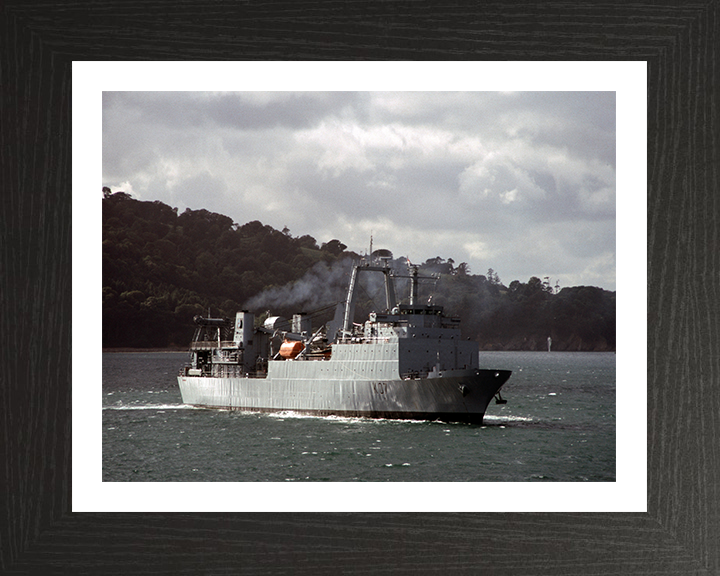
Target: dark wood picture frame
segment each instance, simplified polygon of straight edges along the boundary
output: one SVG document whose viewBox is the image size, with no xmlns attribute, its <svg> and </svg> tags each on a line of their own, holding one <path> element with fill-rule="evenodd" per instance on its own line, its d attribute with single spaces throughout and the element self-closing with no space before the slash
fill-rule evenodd
<svg viewBox="0 0 720 576">
<path fill-rule="evenodd" d="M 671 3 L 658 1 L 433 3 L 423 0 L 408 2 L 270 2 L 211 0 L 207 2 L 153 0 L 140 4 L 106 0 L 84 3 L 34 3 L 6 0 L 0 7 L 0 186 L 4 203 L 0 215 L 0 423 L 0 574 L 457 574 L 610 575 L 619 574 L 710 575 L 720 573 L 720 342 L 719 147 L 720 19 L 717 0 Z M 639 60 L 648 62 L 648 513 L 326 514 L 87 514 L 71 512 L 72 214 L 71 70 L 77 60 Z"/>
</svg>

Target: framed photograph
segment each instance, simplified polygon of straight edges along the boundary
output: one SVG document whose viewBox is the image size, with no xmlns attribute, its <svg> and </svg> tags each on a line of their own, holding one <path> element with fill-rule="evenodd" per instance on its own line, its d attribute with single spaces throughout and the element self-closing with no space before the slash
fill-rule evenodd
<svg viewBox="0 0 720 576">
<path fill-rule="evenodd" d="M 146 357 L 103 354 L 107 369 L 101 374 L 97 354 L 85 366 L 97 376 L 73 383 L 75 403 L 74 502 L 77 511 L 249 511 L 518 511 L 645 511 L 645 426 L 626 407 L 645 404 L 644 338 L 645 278 L 645 194 L 645 122 L 646 84 L 644 63 L 485 62 L 285 63 L 74 63 L 73 74 L 75 155 L 104 164 L 103 184 L 112 185 L 103 217 L 98 202 L 82 202 L 91 183 L 82 170 L 74 179 L 76 222 L 118 221 L 120 210 L 180 203 L 178 225 L 209 208 L 232 215 L 238 236 L 252 233 L 242 218 L 329 235 L 321 240 L 340 238 L 361 252 L 368 238 L 417 253 L 427 276 L 434 253 L 457 254 L 465 269 L 505 264 L 511 277 L 503 284 L 491 269 L 485 284 L 507 294 L 532 290 L 513 278 L 529 279 L 538 268 L 560 270 L 568 286 L 599 284 L 598 296 L 614 300 L 616 232 L 619 244 L 618 355 L 612 334 L 583 348 L 606 351 L 579 354 L 555 332 L 554 355 L 548 356 L 543 332 L 542 354 L 480 353 L 480 361 L 515 370 L 515 401 L 487 414 L 484 422 L 503 437 L 485 441 L 476 427 L 450 427 L 424 438 L 424 426 L 402 427 L 401 438 L 379 424 L 288 422 L 251 417 L 222 424 L 218 462 L 205 465 L 206 454 L 215 450 L 200 439 L 216 416 L 176 412 L 199 399 L 182 404 L 174 378 L 183 355 Z M 317 266 L 299 280 L 254 297 L 263 309 L 298 301 L 305 311 L 328 306 L 330 279 L 341 273 Z M 108 245 L 134 235 L 75 225 L 74 262 L 100 262 L 96 248 L 102 244 L 109 277 L 126 257 Z M 99 331 L 98 269 L 92 282 L 76 281 L 74 330 L 79 334 Z M 137 258 L 118 280 L 102 280 L 109 302 L 128 308 L 131 276 L 144 266 Z M 333 417 L 362 416 L 347 411 L 356 401 L 340 399 L 333 406 L 320 375 L 308 395 L 321 398 Z M 175 493 L 192 482 L 219 482 L 211 500 L 203 489 L 196 499 Z M 259 390 L 284 386 L 301 395 L 300 382 L 273 383 L 271 370 L 265 378 L 244 380 Z M 474 493 L 492 492 L 497 498 L 472 497 L 431 486 L 468 481 Z M 378 382 L 384 399 L 398 396 L 409 380 Z M 166 384 L 154 390 L 140 385 L 146 371 L 168 374 Z M 87 442 L 97 425 L 97 400 L 103 404 L 103 446 Z M 290 396 L 277 410 L 286 419 L 314 411 L 297 407 Z M 129 310 L 118 316 L 109 309 L 103 327 L 114 328 L 137 315 Z M 403 495 L 378 489 L 376 482 L 405 482 Z M 208 385 L 206 376 L 184 377 L 180 387 Z M 158 333 L 164 325 L 146 329 L 139 318 L 129 334 Z M 139 428 L 129 423 L 157 416 L 165 424 Z M 392 273 L 395 284 L 407 274 L 407 256 Z M 537 444 L 531 456 L 523 439 L 534 428 Z M 615 408 L 615 363 L 620 375 L 617 395 L 629 401 Z M 153 314 L 153 296 L 137 308 L 142 316 Z M 354 438 L 373 434 L 372 445 L 359 450 Z M 102 455 L 103 482 L 95 486 L 93 472 Z M 128 227 L 140 230 L 142 214 L 134 211 Z M 551 286 L 547 279 L 546 297 L 569 297 Z M 430 362 L 452 362 L 439 347 Z M 266 455 L 253 462 L 236 455 L 249 451 Z M 470 398 L 456 394 L 459 410 L 466 411 Z M 103 380 L 102 398 L 88 382 Z M 301 443 L 297 438 L 327 437 L 326 441 Z M 235 498 L 237 480 L 249 497 Z M 522 396 L 533 408 L 518 412 Z M 311 301 L 300 287 L 313 284 Z M 289 368 L 335 365 L 294 363 Z M 172 370 L 151 363 L 175 361 Z M 128 383 L 113 387 L 113 373 Z M 103 157 L 96 148 L 102 126 Z M 370 338 L 358 350 L 378 345 Z M 558 370 L 544 382 L 539 374 Z M 199 255 L 189 265 L 204 267 Z M 223 404 L 213 393 L 210 405 Z M 351 387 L 361 396 L 359 379 Z M 587 382 L 572 379 L 586 373 Z"/>
<path fill-rule="evenodd" d="M 38 8 L 10 1 L 3 6 L 0 60 L 4 87 L 2 113 L 3 183 L 8 192 L 2 225 L 3 386 L 4 486 L 0 569 L 20 573 L 229 573 L 374 573 L 381 569 L 429 574 L 444 572 L 535 574 L 709 574 L 718 570 L 718 499 L 714 493 L 719 437 L 713 409 L 718 406 L 714 279 L 717 275 L 716 232 L 717 151 L 713 63 L 717 61 L 717 4 L 656 5 L 522 6 L 495 4 L 469 11 L 460 7 L 336 5 L 340 10 L 310 5 L 178 5 L 144 4 L 142 17 L 114 4 Z M 248 90 L 279 91 L 262 74 L 279 69 L 306 89 L 331 90 L 339 70 L 384 69 L 400 83 L 394 90 L 429 90 L 416 78 L 429 70 L 447 84 L 464 71 L 518 70 L 523 74 L 507 90 L 534 90 L 550 74 L 556 90 L 580 90 L 572 84 L 586 78 L 589 90 L 622 92 L 620 77 L 646 86 L 643 112 L 629 112 L 618 96 L 618 166 L 639 154 L 647 166 L 646 178 L 626 180 L 618 173 L 618 228 L 636 232 L 618 240 L 618 287 L 636 298 L 619 316 L 627 359 L 618 344 L 617 477 L 611 482 L 477 483 L 353 483 L 339 491 L 315 482 L 291 486 L 204 483 L 102 482 L 97 288 L 99 247 L 80 239 L 98 232 L 102 91 L 133 91 L 138 75 L 148 74 L 145 91 L 188 90 L 179 80 L 190 66 L 201 90 L 223 90 L 213 72 L 239 69 L 258 82 Z M 78 126 L 87 123 L 94 147 L 75 150 Z M 625 129 L 639 124 L 647 127 L 647 154 Z M 97 85 L 75 85 L 81 72 Z M 359 81 L 350 91 L 380 89 Z M 272 62 L 292 58 L 289 69 Z M 478 85 L 472 78 L 460 91 Z M 629 388 L 620 385 L 632 373 Z"/>
</svg>

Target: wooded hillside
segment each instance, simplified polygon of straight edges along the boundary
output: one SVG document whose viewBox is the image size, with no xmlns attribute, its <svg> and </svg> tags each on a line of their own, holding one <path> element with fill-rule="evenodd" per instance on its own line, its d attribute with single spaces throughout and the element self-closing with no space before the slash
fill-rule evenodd
<svg viewBox="0 0 720 576">
<path fill-rule="evenodd" d="M 105 194 L 103 201 L 103 348 L 187 347 L 193 331 L 192 317 L 198 314 L 232 318 L 237 310 L 248 309 L 259 315 L 268 311 L 275 315 L 291 316 L 295 312 L 317 313 L 317 323 L 332 318 L 332 305 L 344 298 L 353 259 L 361 257 L 336 239 L 320 245 L 309 235 L 293 237 L 288 230 L 278 231 L 255 220 L 239 226 L 229 217 L 204 210 L 186 210 L 182 213 L 161 202 L 138 201 L 123 193 Z M 483 349 L 546 350 L 548 336 L 552 337 L 553 350 L 615 350 L 615 293 L 595 287 L 558 288 L 534 276 L 525 283 L 515 280 L 505 286 L 491 269 L 486 275 L 471 274 L 467 263 L 436 257 L 419 265 L 421 274 L 437 273 L 437 281 L 421 283 L 421 298 L 445 306 L 446 313 L 461 315 L 463 336 L 477 341 Z M 384 292 L 372 283 L 362 285 L 356 318 L 382 307 Z M 407 270 L 405 257 L 392 260 L 394 267 Z M 408 295 L 399 282 L 398 299 Z"/>
</svg>

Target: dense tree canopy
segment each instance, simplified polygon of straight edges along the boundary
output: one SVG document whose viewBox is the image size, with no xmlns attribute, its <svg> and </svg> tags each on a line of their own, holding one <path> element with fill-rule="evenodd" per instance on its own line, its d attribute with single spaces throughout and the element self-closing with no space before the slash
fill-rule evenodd
<svg viewBox="0 0 720 576">
<path fill-rule="evenodd" d="M 111 194 L 103 189 L 103 347 L 186 347 L 192 334 L 192 316 L 199 314 L 230 318 L 248 303 L 263 306 L 275 302 L 273 313 L 287 315 L 300 311 L 282 305 L 319 305 L 322 298 L 326 307 L 343 298 L 352 259 L 360 258 L 336 238 L 320 246 L 312 236 L 293 237 L 289 229 L 278 231 L 255 220 L 240 226 L 229 217 L 204 210 L 186 210 L 182 213 L 160 202 L 140 202 L 121 192 Z M 613 350 L 615 346 L 615 293 L 592 287 L 552 288 L 548 278 L 531 277 L 525 284 L 515 279 L 506 287 L 492 268 L 486 275 L 472 275 L 467 263 L 435 257 L 418 266 L 422 274 L 436 274 L 436 281 L 422 283 L 421 297 L 445 306 L 446 313 L 463 316 L 463 336 L 477 341 L 486 349 L 544 349 L 549 335 L 556 350 Z M 359 314 L 382 307 L 382 299 L 376 296 L 382 291 L 367 285 L 358 306 Z M 396 268 L 408 270 L 406 257 L 391 261 Z M 397 297 L 404 297 L 401 281 Z"/>
</svg>

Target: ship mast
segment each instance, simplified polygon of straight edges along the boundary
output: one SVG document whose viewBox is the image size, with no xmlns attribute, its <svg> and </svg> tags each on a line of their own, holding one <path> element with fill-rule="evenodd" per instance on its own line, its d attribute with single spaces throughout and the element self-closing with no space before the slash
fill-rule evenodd
<svg viewBox="0 0 720 576">
<path fill-rule="evenodd" d="M 412 306 L 416 304 L 418 299 L 418 266 L 411 266 L 411 280 L 410 305 Z"/>
<path fill-rule="evenodd" d="M 353 268 L 345 305 L 343 325 L 341 338 L 344 340 L 351 335 L 351 325 L 354 314 L 355 300 L 355 285 L 357 278 L 359 266 L 355 265 Z"/>
</svg>

